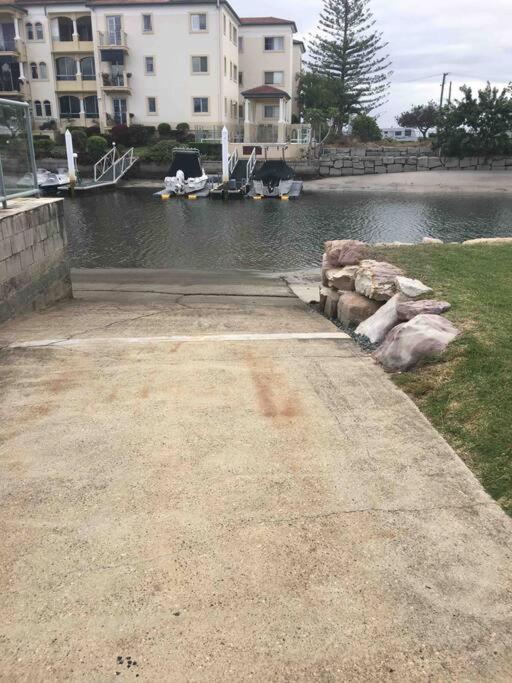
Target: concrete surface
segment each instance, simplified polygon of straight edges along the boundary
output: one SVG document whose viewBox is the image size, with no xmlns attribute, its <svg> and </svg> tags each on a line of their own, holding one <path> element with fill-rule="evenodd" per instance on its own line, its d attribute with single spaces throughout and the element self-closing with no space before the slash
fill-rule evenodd
<svg viewBox="0 0 512 683">
<path fill-rule="evenodd" d="M 291 295 L 284 283 L 251 276 L 233 292 L 236 282 L 216 283 L 204 276 L 205 296 L 181 274 L 138 276 L 100 272 L 75 274 L 76 300 L 0 326 L 0 463 L 2 556 L 0 622 L 2 681 L 92 680 L 205 681 L 508 681 L 512 678 L 511 523 L 435 430 L 372 360 L 347 339 L 275 340 L 241 342 L 151 343 L 149 336 L 160 335 L 331 333 L 336 328 Z M 75 346 L 6 349 L 6 344 L 60 337 L 77 339 Z M 123 337 L 148 337 L 147 344 L 122 344 Z"/>
<path fill-rule="evenodd" d="M 421 172 L 331 177 L 304 182 L 303 191 L 308 192 L 333 192 L 356 191 L 370 192 L 431 193 L 485 193 L 497 194 L 512 193 L 512 173 L 508 171 L 476 171 L 434 170 Z"/>
</svg>

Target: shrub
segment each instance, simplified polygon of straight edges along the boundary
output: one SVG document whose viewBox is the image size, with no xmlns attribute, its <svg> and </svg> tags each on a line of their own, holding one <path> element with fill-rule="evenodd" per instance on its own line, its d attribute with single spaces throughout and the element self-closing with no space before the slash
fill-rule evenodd
<svg viewBox="0 0 512 683">
<path fill-rule="evenodd" d="M 60 159 L 66 159 L 66 150 L 65 146 L 57 145 L 55 145 L 52 150 L 51 149 L 50 156 L 51 158 Z"/>
<path fill-rule="evenodd" d="M 85 151 L 87 147 L 87 143 L 88 139 L 85 130 L 81 129 L 74 129 L 71 133 L 73 144 L 74 151 L 81 152 Z"/>
<path fill-rule="evenodd" d="M 155 133 L 155 126 L 145 126 L 138 124 L 133 124 L 128 129 L 128 146 L 139 146 L 146 145 L 153 137 Z"/>
<path fill-rule="evenodd" d="M 125 124 L 117 124 L 111 128 L 110 133 L 114 142 L 117 144 L 129 145 L 129 127 Z"/>
<path fill-rule="evenodd" d="M 190 130 L 189 123 L 183 122 L 176 125 L 176 140 L 180 142 L 185 141 L 189 136 Z"/>
<path fill-rule="evenodd" d="M 97 125 L 91 125 L 86 128 L 86 133 L 88 137 L 95 135 L 100 135 L 100 127 Z"/>
<path fill-rule="evenodd" d="M 40 137 L 38 138 L 34 137 L 34 149 L 36 158 L 41 158 L 50 155 L 54 146 L 54 142 L 50 139 L 46 137 Z"/>
<path fill-rule="evenodd" d="M 145 161 L 149 161 L 159 163 L 169 163 L 172 157 L 173 149 L 178 146 L 176 142 L 169 140 L 162 140 L 147 149 L 142 158 Z"/>
<path fill-rule="evenodd" d="M 221 160 L 222 156 L 222 148 L 221 144 L 208 142 L 203 143 L 191 143 L 191 146 L 199 150 L 202 156 L 210 160 Z"/>
<path fill-rule="evenodd" d="M 46 121 L 41 124 L 40 126 L 40 130 L 56 130 L 57 128 L 57 124 L 55 120 L 49 120 L 51 121 Z"/>
<path fill-rule="evenodd" d="M 379 126 L 375 118 L 366 114 L 357 114 L 352 121 L 352 134 L 364 143 L 367 142 L 382 140 L 382 134 Z"/>
<path fill-rule="evenodd" d="M 107 151 L 109 146 L 107 141 L 104 137 L 100 136 L 90 136 L 87 141 L 87 152 L 91 159 L 91 160 L 95 162 L 101 158 Z"/>
<path fill-rule="evenodd" d="M 157 128 L 159 137 L 162 138 L 170 138 L 171 136 L 171 129 L 172 131 L 170 124 L 164 122 L 159 124 Z"/>
</svg>

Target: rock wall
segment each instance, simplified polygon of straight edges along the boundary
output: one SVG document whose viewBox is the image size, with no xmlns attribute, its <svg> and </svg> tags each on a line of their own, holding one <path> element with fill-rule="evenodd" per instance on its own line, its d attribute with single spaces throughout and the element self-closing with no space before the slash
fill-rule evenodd
<svg viewBox="0 0 512 683">
<path fill-rule="evenodd" d="M 63 214 L 63 199 L 26 198 L 9 201 L 9 209 L 0 211 L 0 323 L 20 313 L 40 309 L 59 300 L 72 297 L 72 290 L 69 265 L 67 260 L 66 247 L 67 240 Z"/>
<path fill-rule="evenodd" d="M 435 156 L 426 156 L 407 155 L 402 152 L 398 157 L 395 148 L 392 154 L 374 154 L 372 150 L 366 150 L 366 154 L 360 156 L 349 154 L 345 151 L 324 155 L 320 158 L 319 167 L 319 175 L 324 176 L 342 176 L 427 171 L 436 169 L 455 170 L 507 170 L 512 171 L 512 158 L 503 158 L 485 159 L 481 157 L 476 157 L 460 159 L 454 158 L 439 158 Z"/>
</svg>

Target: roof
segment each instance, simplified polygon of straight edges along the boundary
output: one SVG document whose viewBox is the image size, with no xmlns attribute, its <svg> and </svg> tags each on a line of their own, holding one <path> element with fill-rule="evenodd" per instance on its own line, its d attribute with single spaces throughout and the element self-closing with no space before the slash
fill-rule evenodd
<svg viewBox="0 0 512 683">
<path fill-rule="evenodd" d="M 301 48 L 301 52 L 305 54 L 306 50 L 304 42 L 300 40 L 294 39 L 293 42 L 294 45 L 299 45 Z"/>
<path fill-rule="evenodd" d="M 290 99 L 290 96 L 284 91 L 275 87 L 267 85 L 263 85 L 241 92 L 242 96 L 249 99 L 257 99 L 280 98 Z"/>
<path fill-rule="evenodd" d="M 5 6 L 15 7 L 21 9 L 26 6 L 38 5 L 52 7 L 52 6 L 81 4 L 89 7 L 100 6 L 140 6 L 163 5 L 194 5 L 198 4 L 209 5 L 214 5 L 218 4 L 217 0 L 0 0 L 0 6 Z M 219 2 L 227 7 L 235 18 L 239 19 L 237 14 L 233 9 L 227 0 L 219 0 Z"/>
<path fill-rule="evenodd" d="M 294 21 L 289 20 L 270 16 L 264 17 L 240 17 L 240 24 L 243 26 L 253 26 L 276 25 L 287 25 L 292 26 L 293 31 L 297 33 L 297 27 Z"/>
</svg>

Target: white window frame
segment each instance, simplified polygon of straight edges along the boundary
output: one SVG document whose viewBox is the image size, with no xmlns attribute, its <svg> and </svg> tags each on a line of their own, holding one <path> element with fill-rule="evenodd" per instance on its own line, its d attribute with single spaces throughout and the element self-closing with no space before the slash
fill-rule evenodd
<svg viewBox="0 0 512 683">
<path fill-rule="evenodd" d="M 273 71 L 275 70 L 271 71 L 265 71 L 263 75 L 263 83 L 266 85 L 279 85 L 283 86 L 284 84 L 284 71 L 282 70 Z M 281 81 L 276 83 L 275 78 L 275 74 L 281 74 Z M 268 83 L 267 78 L 266 79 L 267 74 L 272 74 L 272 81 Z"/>
<path fill-rule="evenodd" d="M 242 36 L 238 36 L 238 49 L 240 53 L 243 53 L 244 51 L 244 37 Z"/>
<path fill-rule="evenodd" d="M 150 76 L 154 76 L 156 72 L 156 60 L 154 56 L 152 55 L 145 55 L 144 58 L 144 69 L 145 75 Z M 152 71 L 148 71 L 147 66 L 147 62 L 148 58 L 152 60 L 153 69 Z"/>
<path fill-rule="evenodd" d="M 38 21 L 34 22 L 34 41 L 39 42 L 44 42 L 44 29 L 43 25 L 41 21 Z M 38 28 L 39 26 L 41 35 L 39 38 L 38 35 Z"/>
<path fill-rule="evenodd" d="M 144 13 L 140 16 L 142 16 L 142 33 L 145 34 L 153 34 L 154 30 L 153 29 L 153 14 Z M 145 28 L 145 17 L 149 17 L 150 28 L 148 29 Z"/>
<path fill-rule="evenodd" d="M 268 104 L 264 104 L 263 107 L 263 118 L 266 120 L 274 120 L 278 119 L 279 115 L 279 105 Z M 267 108 L 272 106 L 273 112 L 272 116 L 267 116 Z"/>
<path fill-rule="evenodd" d="M 191 33 L 208 33 L 208 14 L 205 12 L 195 12 L 189 14 L 189 29 Z M 200 17 L 205 16 L 205 29 L 198 28 L 194 28 L 193 23 L 194 17 Z"/>
<path fill-rule="evenodd" d="M 146 111 L 147 115 L 152 116 L 157 116 L 158 114 L 158 98 L 155 96 L 147 96 L 146 99 Z M 155 111 L 151 111 L 149 106 L 150 100 L 154 100 L 155 106 Z"/>
<path fill-rule="evenodd" d="M 209 59 L 208 55 L 192 55 L 191 58 L 191 73 L 194 75 L 205 75 L 209 74 Z M 198 71 L 194 70 L 194 59 L 203 60 L 201 59 L 206 59 L 206 69 L 205 71 L 201 70 Z M 200 64 L 201 66 L 201 61 Z"/>
<path fill-rule="evenodd" d="M 194 96 L 196 97 L 192 97 L 192 114 L 195 116 L 206 116 L 210 115 L 210 98 L 206 96 Z M 207 106 L 207 111 L 196 112 L 195 109 L 195 101 L 198 100 L 206 100 Z"/>
<path fill-rule="evenodd" d="M 280 35 L 282 36 L 264 36 L 263 41 L 263 48 L 264 52 L 284 52 L 285 50 L 285 45 L 284 36 Z M 274 47 L 271 49 L 267 49 L 266 46 L 266 41 L 269 40 L 275 41 L 279 39 L 282 41 L 282 47 L 278 49 Z"/>
</svg>

